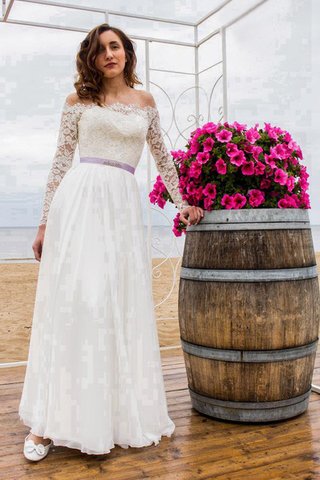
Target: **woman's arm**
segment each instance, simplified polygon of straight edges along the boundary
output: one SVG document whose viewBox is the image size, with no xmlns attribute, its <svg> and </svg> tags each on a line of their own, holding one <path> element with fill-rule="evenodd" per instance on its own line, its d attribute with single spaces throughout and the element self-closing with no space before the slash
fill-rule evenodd
<svg viewBox="0 0 320 480">
<path fill-rule="evenodd" d="M 145 96 L 147 100 L 148 105 L 153 107 L 146 139 L 151 153 L 155 161 L 157 168 L 166 187 L 174 203 L 179 210 L 180 214 L 180 220 L 186 225 L 196 224 L 200 222 L 202 217 L 204 216 L 202 208 L 195 206 L 190 206 L 186 200 L 183 200 L 179 190 L 179 179 L 174 162 L 165 145 L 161 130 L 160 119 L 159 113 L 153 97 L 149 92 L 145 92 Z"/>
<path fill-rule="evenodd" d="M 152 112 L 146 139 L 151 153 L 155 161 L 157 168 L 166 187 L 175 205 L 181 211 L 183 207 L 189 206 L 188 202 L 182 199 L 179 189 L 179 178 L 172 158 L 167 149 L 162 135 L 160 121 L 159 113 L 152 96 L 148 104 L 154 107 Z"/>
<path fill-rule="evenodd" d="M 51 202 L 55 192 L 63 177 L 72 165 L 72 163 L 78 139 L 78 131 L 77 126 L 79 114 L 79 106 L 82 107 L 82 105 L 74 102 L 74 94 L 70 94 L 66 98 L 61 115 L 60 126 L 57 143 L 56 151 L 54 155 L 51 167 L 48 175 L 41 218 L 40 221 L 40 225 L 45 225 L 47 221 L 47 218 Z"/>
</svg>

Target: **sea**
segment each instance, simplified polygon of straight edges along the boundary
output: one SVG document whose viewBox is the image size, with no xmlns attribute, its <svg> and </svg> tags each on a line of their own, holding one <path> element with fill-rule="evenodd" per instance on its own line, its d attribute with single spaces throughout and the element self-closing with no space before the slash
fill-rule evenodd
<svg viewBox="0 0 320 480">
<path fill-rule="evenodd" d="M 30 263 L 37 262 L 34 257 L 32 246 L 35 239 L 38 227 L 0 227 L 0 263 Z M 151 254 L 152 258 L 176 258 L 183 255 L 185 239 L 185 233 L 180 237 L 176 237 L 172 231 L 172 226 L 152 226 L 151 231 Z M 316 252 L 320 252 L 320 225 L 311 225 L 314 248 Z M 145 226 L 145 236 L 149 239 L 147 226 Z"/>
</svg>

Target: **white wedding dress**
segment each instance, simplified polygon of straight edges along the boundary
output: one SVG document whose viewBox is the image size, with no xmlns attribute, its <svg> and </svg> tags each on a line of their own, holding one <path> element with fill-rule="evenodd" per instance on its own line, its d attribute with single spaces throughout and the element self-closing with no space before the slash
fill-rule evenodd
<svg viewBox="0 0 320 480">
<path fill-rule="evenodd" d="M 165 146 L 161 132 L 159 114 L 156 107 L 118 103 L 102 106 L 77 103 L 72 106 L 66 102 L 63 107 L 57 148 L 48 178 L 41 221 L 46 227 L 38 278 L 27 366 L 19 409 L 20 418 L 33 434 L 52 439 L 54 444 L 78 449 L 89 454 L 107 454 L 116 444 L 124 448 L 157 445 L 162 435 L 170 436 L 176 427 L 168 415 L 152 292 L 152 281 L 143 226 L 141 200 L 134 170 L 138 163 L 146 140 L 164 182 L 175 204 L 179 209 L 182 199 L 178 187 L 178 176 L 172 159 Z M 77 141 L 79 145 L 80 163 L 72 164 Z M 93 163 L 108 158 L 112 164 Z"/>
</svg>

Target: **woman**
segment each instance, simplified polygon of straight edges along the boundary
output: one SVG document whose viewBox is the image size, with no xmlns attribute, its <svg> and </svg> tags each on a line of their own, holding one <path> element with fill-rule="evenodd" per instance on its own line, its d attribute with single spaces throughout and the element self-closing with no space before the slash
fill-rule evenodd
<svg viewBox="0 0 320 480">
<path fill-rule="evenodd" d="M 19 409 L 20 419 L 31 428 L 24 445 L 24 456 L 35 461 L 45 458 L 53 444 L 75 448 L 89 454 L 105 454 L 117 444 L 124 448 L 145 446 L 158 443 L 162 435 L 170 436 L 176 427 L 168 416 L 153 302 L 149 260 L 146 252 L 139 190 L 134 173 L 146 140 L 163 179 L 184 223 L 195 224 L 203 217 L 203 210 L 184 202 L 179 192 L 177 172 L 162 138 L 158 111 L 152 95 L 146 91 L 134 89 L 134 85 L 140 83 L 135 74 L 136 58 L 132 42 L 121 30 L 102 24 L 91 30 L 81 44 L 77 57 L 78 78 L 75 84 L 76 92 L 67 96 L 62 113 L 57 148 L 48 178 L 41 220 L 33 248 L 35 257 L 40 263 L 26 374 Z M 71 166 L 77 142 L 79 143 L 80 164 Z"/>
</svg>

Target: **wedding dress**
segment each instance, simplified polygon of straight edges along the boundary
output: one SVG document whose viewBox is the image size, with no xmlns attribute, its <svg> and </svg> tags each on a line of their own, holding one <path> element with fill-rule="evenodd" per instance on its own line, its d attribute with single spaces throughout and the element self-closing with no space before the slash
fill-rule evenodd
<svg viewBox="0 0 320 480">
<path fill-rule="evenodd" d="M 48 178 L 41 220 L 46 226 L 37 286 L 27 365 L 18 416 L 33 434 L 52 439 L 54 444 L 78 449 L 89 454 L 105 454 L 117 444 L 123 448 L 157 445 L 162 435 L 171 436 L 176 426 L 168 415 L 152 292 L 152 281 L 143 224 L 141 199 L 134 171 L 138 164 L 146 140 L 161 176 L 176 206 L 180 208 L 182 200 L 178 187 L 178 176 L 172 159 L 165 146 L 161 131 L 159 113 L 156 107 L 117 103 L 101 106 L 78 103 L 70 106 L 66 99 L 62 112 L 57 148 Z M 73 166 L 74 152 L 78 142 L 81 161 Z"/>
</svg>

